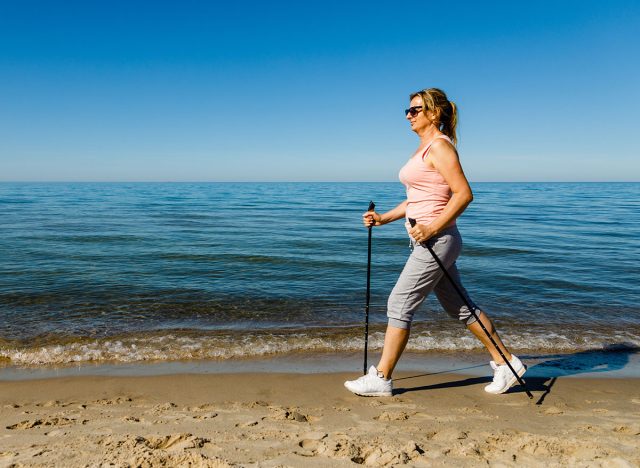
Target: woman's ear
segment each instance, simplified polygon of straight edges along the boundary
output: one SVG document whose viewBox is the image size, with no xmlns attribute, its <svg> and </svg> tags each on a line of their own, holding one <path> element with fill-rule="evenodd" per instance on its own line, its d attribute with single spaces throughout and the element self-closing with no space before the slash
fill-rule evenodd
<svg viewBox="0 0 640 468">
<path fill-rule="evenodd" d="M 435 125 L 439 120 L 440 115 L 439 114 L 439 110 L 427 110 L 426 115 L 426 116 L 429 121 Z"/>
</svg>

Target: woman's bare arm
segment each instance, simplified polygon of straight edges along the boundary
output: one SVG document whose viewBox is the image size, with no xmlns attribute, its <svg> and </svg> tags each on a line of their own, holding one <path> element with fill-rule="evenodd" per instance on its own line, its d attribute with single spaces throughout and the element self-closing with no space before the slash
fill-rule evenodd
<svg viewBox="0 0 640 468">
<path fill-rule="evenodd" d="M 397 220 L 405 217 L 406 213 L 407 200 L 405 200 L 391 210 L 383 214 L 379 214 L 374 211 L 369 211 L 363 214 L 363 222 L 366 227 L 372 226 L 378 226 L 390 223 Z"/>
</svg>

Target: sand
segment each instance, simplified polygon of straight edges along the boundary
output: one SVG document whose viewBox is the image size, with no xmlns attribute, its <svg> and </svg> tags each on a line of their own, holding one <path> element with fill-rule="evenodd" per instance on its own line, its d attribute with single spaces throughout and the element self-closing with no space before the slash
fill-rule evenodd
<svg viewBox="0 0 640 468">
<path fill-rule="evenodd" d="M 532 402 L 520 390 L 496 397 L 483 391 L 487 378 L 454 374 L 418 375 L 406 372 L 396 375 L 397 394 L 389 398 L 362 398 L 345 391 L 341 383 L 354 374 L 269 374 L 259 373 L 117 377 L 89 376 L 0 382 L 0 466 L 182 466 L 205 467 L 248 466 L 391 466 L 403 464 L 410 466 L 640 466 L 640 381 L 636 379 L 529 379 L 535 398 Z"/>
</svg>

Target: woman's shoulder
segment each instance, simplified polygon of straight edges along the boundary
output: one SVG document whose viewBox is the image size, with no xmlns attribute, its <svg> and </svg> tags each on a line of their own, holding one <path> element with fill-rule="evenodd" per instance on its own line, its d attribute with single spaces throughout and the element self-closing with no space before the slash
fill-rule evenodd
<svg viewBox="0 0 640 468">
<path fill-rule="evenodd" d="M 455 149 L 455 147 L 452 141 L 448 136 L 443 134 L 436 137 L 433 141 L 430 146 L 433 148 L 451 148 Z"/>
<path fill-rule="evenodd" d="M 457 157 L 457 151 L 455 147 L 450 138 L 445 135 L 442 135 L 432 142 L 429 149 L 429 156 L 431 157 L 435 156 L 436 158 L 441 157 L 453 156 Z"/>
</svg>

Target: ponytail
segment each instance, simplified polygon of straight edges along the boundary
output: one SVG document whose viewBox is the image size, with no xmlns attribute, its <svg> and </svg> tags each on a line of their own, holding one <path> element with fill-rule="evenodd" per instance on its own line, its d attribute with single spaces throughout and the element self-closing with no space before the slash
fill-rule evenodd
<svg viewBox="0 0 640 468">
<path fill-rule="evenodd" d="M 452 140 L 454 146 L 457 145 L 457 140 L 456 129 L 458 117 L 457 114 L 457 107 L 453 101 L 448 101 L 449 106 L 449 113 L 441 115 L 441 131 Z M 448 116 L 448 119 L 442 118 Z"/>
</svg>

